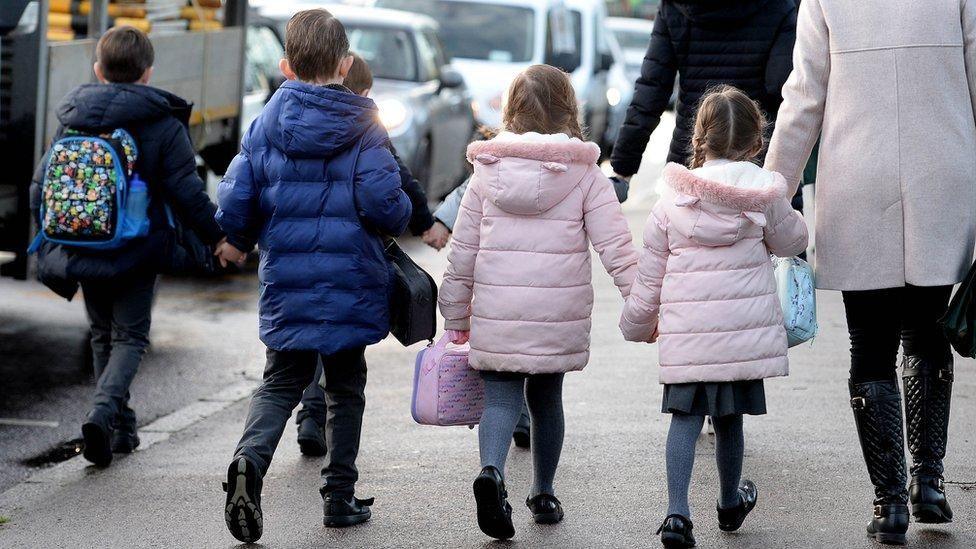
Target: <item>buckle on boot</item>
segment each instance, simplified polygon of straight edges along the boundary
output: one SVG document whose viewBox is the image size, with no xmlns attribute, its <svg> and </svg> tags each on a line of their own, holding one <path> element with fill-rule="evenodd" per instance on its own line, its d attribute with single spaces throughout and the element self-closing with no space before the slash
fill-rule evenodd
<svg viewBox="0 0 976 549">
<path fill-rule="evenodd" d="M 860 396 L 856 397 L 852 397 L 850 401 L 852 409 L 857 410 L 863 410 L 867 407 L 868 403 L 868 399 L 865 397 Z"/>
<path fill-rule="evenodd" d="M 875 505 L 874 508 L 874 512 L 873 514 L 874 518 L 879 519 L 883 518 L 885 516 L 883 513 L 883 507 L 880 505 Z"/>
</svg>

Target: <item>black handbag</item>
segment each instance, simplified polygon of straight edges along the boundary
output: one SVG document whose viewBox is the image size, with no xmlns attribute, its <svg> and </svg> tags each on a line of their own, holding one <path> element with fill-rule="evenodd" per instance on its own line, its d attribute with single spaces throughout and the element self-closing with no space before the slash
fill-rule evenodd
<svg viewBox="0 0 976 549">
<path fill-rule="evenodd" d="M 952 347 L 962 356 L 970 358 L 976 358 L 976 302 L 976 263 L 974 263 L 952 299 L 945 315 L 939 320 Z"/>
<path fill-rule="evenodd" d="M 436 318 L 437 286 L 433 278 L 410 258 L 399 246 L 395 240 L 391 239 L 386 244 L 386 256 L 392 267 L 393 275 L 390 293 L 390 333 L 406 347 L 424 340 L 432 340 L 436 332 Z"/>
</svg>

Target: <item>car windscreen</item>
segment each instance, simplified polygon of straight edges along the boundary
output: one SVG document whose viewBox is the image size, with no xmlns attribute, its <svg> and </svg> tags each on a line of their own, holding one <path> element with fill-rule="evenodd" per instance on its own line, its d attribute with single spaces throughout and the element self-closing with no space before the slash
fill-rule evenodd
<svg viewBox="0 0 976 549">
<path fill-rule="evenodd" d="M 408 31 L 387 28 L 360 26 L 348 23 L 345 27 L 349 41 L 351 50 L 359 54 L 368 64 L 375 78 L 414 81 L 418 81 L 417 66 L 414 46 Z"/>
<path fill-rule="evenodd" d="M 461 2 L 450 0 L 379 0 L 376 6 L 419 13 L 429 16 L 439 23 L 439 35 L 451 57 L 507 62 L 527 62 L 533 59 L 535 28 L 535 15 L 532 9 L 523 7 L 474 2 Z"/>
</svg>

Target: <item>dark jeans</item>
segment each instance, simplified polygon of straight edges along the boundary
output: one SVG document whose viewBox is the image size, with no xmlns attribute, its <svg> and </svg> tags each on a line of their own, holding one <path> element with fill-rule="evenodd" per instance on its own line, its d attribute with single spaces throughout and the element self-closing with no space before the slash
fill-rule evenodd
<svg viewBox="0 0 976 549">
<path fill-rule="evenodd" d="M 93 350 L 96 390 L 90 419 L 108 421 L 120 430 L 134 432 L 136 424 L 136 413 L 128 406 L 129 390 L 149 343 L 152 304 L 156 280 L 155 275 L 147 275 L 135 279 L 119 282 L 83 283 L 82 287 L 91 330 L 91 345 Z"/>
<path fill-rule="evenodd" d="M 325 423 L 325 434 L 328 450 L 322 472 L 323 484 L 321 491 L 323 495 L 334 491 L 348 496 L 353 493 L 358 474 L 355 463 L 359 448 L 363 414 L 365 406 L 366 365 L 363 347 L 340 351 L 331 355 L 320 355 L 313 351 L 283 351 L 267 350 L 267 363 L 262 384 L 252 397 L 243 435 L 235 451 L 235 457 L 244 456 L 257 466 L 262 475 L 266 473 L 286 424 L 307 386 L 314 380 L 319 358 L 322 362 L 324 373 L 320 381 L 323 386 L 328 412 Z"/>
<path fill-rule="evenodd" d="M 856 383 L 896 379 L 897 355 L 900 340 L 905 355 L 928 357 L 940 361 L 950 354 L 948 341 L 937 322 L 946 312 L 953 286 L 922 287 L 909 285 L 903 287 L 862 291 L 843 291 L 843 297 L 851 343 L 851 364 L 850 377 Z"/>
</svg>

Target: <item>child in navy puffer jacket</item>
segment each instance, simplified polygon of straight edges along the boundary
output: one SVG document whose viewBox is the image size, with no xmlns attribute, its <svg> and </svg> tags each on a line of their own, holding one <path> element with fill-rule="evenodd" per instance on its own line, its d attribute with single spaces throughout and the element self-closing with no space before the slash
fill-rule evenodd
<svg viewBox="0 0 976 549">
<path fill-rule="evenodd" d="M 240 541 L 253 542 L 261 536 L 263 524 L 260 506 L 261 484 L 286 423 L 314 374 L 320 356 L 324 366 L 323 384 L 330 413 L 325 428 L 330 450 L 322 472 L 325 526 L 347 526 L 369 520 L 371 500 L 355 499 L 356 465 L 365 399 L 365 346 L 382 340 L 389 332 L 388 291 L 392 274 L 384 254 L 383 235 L 398 235 L 406 228 L 411 210 L 373 101 L 354 94 L 340 84 L 353 61 L 343 26 L 324 9 L 301 11 L 290 20 L 286 34 L 286 58 L 280 66 L 287 79 L 243 138 L 241 153 L 235 158 L 219 188 L 217 221 L 227 234 L 228 244 L 217 251 L 222 261 L 238 261 L 258 243 L 261 256 L 260 338 L 268 347 L 264 382 L 252 398 L 244 433 L 228 472 L 225 518 L 231 533 Z"/>
</svg>

